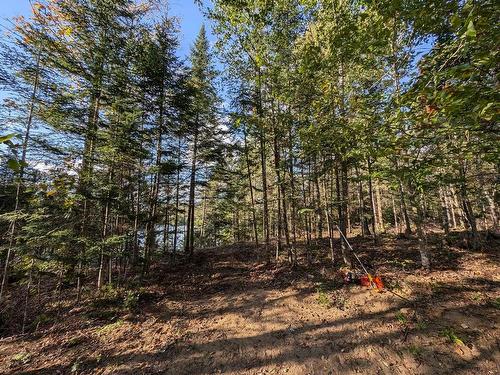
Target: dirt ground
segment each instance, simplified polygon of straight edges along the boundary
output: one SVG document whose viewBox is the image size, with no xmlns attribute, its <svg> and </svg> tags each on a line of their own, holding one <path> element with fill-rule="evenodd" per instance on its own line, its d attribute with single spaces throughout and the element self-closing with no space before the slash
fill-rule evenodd
<svg viewBox="0 0 500 375">
<path fill-rule="evenodd" d="M 104 300 L 99 303 L 85 303 L 79 308 L 66 301 L 59 301 L 38 326 L 37 332 L 29 335 L 7 337 L 0 340 L 0 374 L 356 374 L 500 374 L 499 313 L 500 309 L 498 243 L 489 243 L 486 251 L 476 252 L 437 243 L 433 245 L 434 270 L 428 274 L 418 272 L 416 242 L 387 236 L 376 246 L 368 239 L 357 239 L 353 241 L 363 260 L 381 275 L 387 287 L 404 298 L 387 291 L 379 293 L 357 285 L 345 285 L 323 256 L 329 252 L 324 246 L 318 246 L 311 265 L 291 269 L 286 263 L 266 264 L 255 247 L 243 245 L 207 250 L 200 254 L 196 262 L 168 266 L 156 271 L 148 286 L 137 293 L 137 305 L 132 309 Z"/>
</svg>

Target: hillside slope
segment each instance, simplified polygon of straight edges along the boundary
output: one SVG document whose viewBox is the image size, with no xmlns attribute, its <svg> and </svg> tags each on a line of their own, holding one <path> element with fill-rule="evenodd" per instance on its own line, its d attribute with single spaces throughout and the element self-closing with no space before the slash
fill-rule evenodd
<svg viewBox="0 0 500 375">
<path fill-rule="evenodd" d="M 205 250 L 196 261 L 158 270 L 148 286 L 133 293 L 108 296 L 76 307 L 67 300 L 55 305 L 35 334 L 0 339 L 0 372 L 8 374 L 272 374 L 347 374 L 354 373 L 377 374 L 494 374 L 500 372 L 499 336 L 499 290 L 500 276 L 497 256 L 494 249 L 488 252 L 474 253 L 458 248 L 435 250 L 435 271 L 423 275 L 414 267 L 415 242 L 385 237 L 383 246 L 374 247 L 368 239 L 354 241 L 363 259 L 379 272 L 388 286 L 409 300 L 403 299 L 389 292 L 377 293 L 357 285 L 343 285 L 337 271 L 330 270 L 320 250 L 310 266 L 291 269 L 286 265 L 268 265 L 259 259 L 259 249 L 245 245 Z"/>
</svg>

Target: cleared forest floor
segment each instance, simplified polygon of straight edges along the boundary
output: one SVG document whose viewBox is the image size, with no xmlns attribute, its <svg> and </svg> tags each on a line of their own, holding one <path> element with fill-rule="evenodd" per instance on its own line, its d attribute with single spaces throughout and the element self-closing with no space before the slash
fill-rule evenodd
<svg viewBox="0 0 500 375">
<path fill-rule="evenodd" d="M 484 251 L 474 252 L 456 247 L 444 247 L 437 242 L 433 246 L 434 270 L 428 275 L 417 270 L 415 241 L 386 237 L 375 247 L 369 239 L 352 241 L 364 260 L 379 272 L 388 286 L 409 299 L 411 303 L 388 292 L 376 293 L 358 285 L 343 285 L 336 272 L 328 267 L 326 247 L 319 246 L 309 267 L 300 266 L 293 270 L 284 263 L 280 265 L 266 265 L 259 249 L 245 244 L 203 251 L 195 263 L 170 266 L 156 271 L 147 288 L 138 289 L 135 309 L 131 311 L 114 298 L 102 299 L 76 307 L 65 301 L 53 305 L 33 335 L 8 337 L 0 340 L 0 373 L 5 374 L 338 374 L 500 374 L 500 291 L 499 242 L 489 241 Z"/>
</svg>

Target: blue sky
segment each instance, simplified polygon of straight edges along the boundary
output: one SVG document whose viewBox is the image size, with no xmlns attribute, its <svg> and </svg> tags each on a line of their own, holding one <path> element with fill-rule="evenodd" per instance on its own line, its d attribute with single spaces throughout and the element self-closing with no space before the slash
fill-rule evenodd
<svg viewBox="0 0 500 375">
<path fill-rule="evenodd" d="M 205 23 L 209 32 L 210 30 L 210 25 L 204 18 L 197 5 L 195 5 L 193 0 L 169 0 L 170 15 L 178 17 L 181 23 L 180 40 L 181 44 L 179 54 L 184 57 L 189 54 L 190 48 L 196 37 L 202 24 Z M 27 17 L 31 14 L 31 10 L 29 0 L 0 0 L 0 22 L 4 27 L 9 25 L 8 19 L 17 16 L 22 15 Z M 209 38 L 213 41 L 214 37 L 209 33 Z"/>
</svg>

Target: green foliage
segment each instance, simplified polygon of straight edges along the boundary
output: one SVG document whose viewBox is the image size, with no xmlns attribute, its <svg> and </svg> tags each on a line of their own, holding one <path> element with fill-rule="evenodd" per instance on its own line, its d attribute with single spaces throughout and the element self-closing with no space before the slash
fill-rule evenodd
<svg viewBox="0 0 500 375">
<path fill-rule="evenodd" d="M 15 172 L 18 173 L 20 172 L 21 168 L 25 168 L 28 164 L 26 162 L 22 162 L 14 159 L 9 159 L 7 163 L 8 167 Z"/>
<path fill-rule="evenodd" d="M 89 317 L 100 319 L 108 320 L 112 320 L 117 317 L 123 304 L 123 297 L 122 290 L 116 288 L 108 284 L 103 286 L 99 292 L 98 296 L 90 302 L 93 309 L 89 313 Z"/>
<path fill-rule="evenodd" d="M 18 353 L 12 357 L 12 361 L 16 363 L 17 364 L 25 365 L 29 363 L 32 359 L 32 355 L 30 353 L 26 352 L 20 352 Z"/>
<path fill-rule="evenodd" d="M 403 325 L 404 325 L 408 323 L 408 319 L 406 315 L 402 312 L 397 312 L 395 316 L 399 323 Z"/>
<path fill-rule="evenodd" d="M 317 299 L 318 303 L 322 306 L 328 308 L 335 306 L 340 309 L 344 309 L 346 304 L 345 296 L 343 296 L 338 289 L 338 286 L 333 282 L 321 282 L 316 288 L 316 293 L 318 294 Z"/>
<path fill-rule="evenodd" d="M 100 336 L 104 336 L 118 329 L 124 324 L 123 320 L 117 320 L 116 322 L 109 324 L 99 328 L 100 329 L 96 330 L 96 334 Z"/>
<path fill-rule="evenodd" d="M 421 358 L 423 354 L 424 351 L 423 348 L 417 345 L 410 345 L 407 350 L 413 356 L 417 358 Z"/>
<path fill-rule="evenodd" d="M 490 303 L 494 308 L 499 309 L 500 309 L 500 297 L 493 299 L 490 300 Z"/>
<path fill-rule="evenodd" d="M 424 321 L 422 320 L 420 320 L 416 322 L 416 327 L 417 329 L 422 331 L 423 330 L 427 329 L 428 328 L 428 324 Z"/>
<path fill-rule="evenodd" d="M 322 306 L 328 308 L 331 306 L 331 302 L 330 299 L 325 291 L 321 290 L 318 289 L 317 292 L 318 296 L 317 297 L 317 302 Z"/>
<path fill-rule="evenodd" d="M 16 133 L 10 133 L 12 134 L 8 134 L 0 136 L 0 143 L 5 143 L 5 144 L 9 141 L 16 136 Z"/>
<path fill-rule="evenodd" d="M 138 307 L 139 303 L 140 296 L 140 292 L 136 291 L 128 291 L 125 295 L 123 303 L 125 308 L 129 309 L 130 310 L 134 310 Z"/>
<path fill-rule="evenodd" d="M 447 327 L 441 331 L 441 336 L 445 337 L 449 342 L 457 345 L 461 345 L 461 346 L 465 345 L 461 338 L 457 335 L 452 327 Z"/>
</svg>

